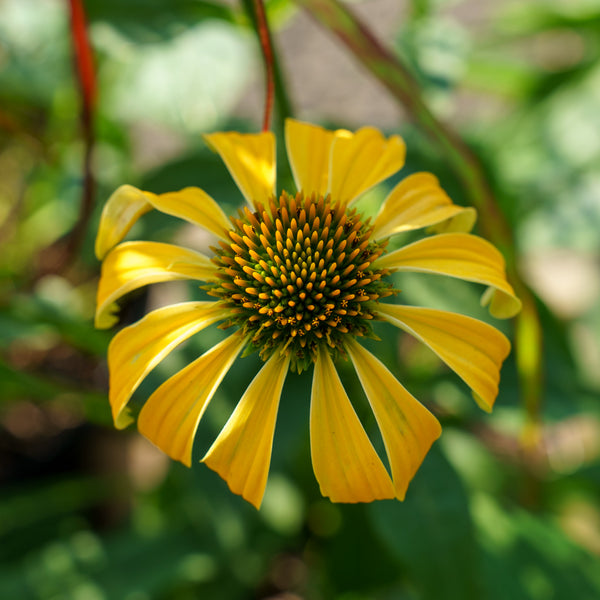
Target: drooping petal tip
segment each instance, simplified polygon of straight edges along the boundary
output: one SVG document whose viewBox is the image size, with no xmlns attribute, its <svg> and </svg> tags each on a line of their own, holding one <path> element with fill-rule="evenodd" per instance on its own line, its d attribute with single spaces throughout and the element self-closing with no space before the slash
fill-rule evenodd
<svg viewBox="0 0 600 600">
<path fill-rule="evenodd" d="M 125 408 L 131 397 L 147 374 L 178 345 L 197 332 L 227 316 L 218 302 L 186 302 L 158 309 L 148 314 L 141 320 L 123 329 L 113 337 L 108 349 L 108 363 L 110 376 L 109 387 L 109 398 L 115 426 L 120 429 L 126 427 L 132 420 L 126 417 Z"/>
<path fill-rule="evenodd" d="M 491 243 L 477 236 L 463 233 L 444 233 L 425 238 L 384 255 L 377 259 L 373 265 L 377 268 L 384 268 L 396 271 L 408 271 L 439 274 L 483 284 L 492 289 L 483 295 L 482 304 L 490 303 L 490 313 L 497 318 L 510 318 L 521 310 L 521 303 L 506 278 L 504 257 Z"/>
<path fill-rule="evenodd" d="M 384 319 L 423 342 L 469 386 L 478 405 L 490 413 L 497 395 L 500 376 L 500 369 L 510 350 L 510 343 L 502 333 L 487 323 L 456 313 L 426 308 L 380 303 L 377 312 Z"/>
<path fill-rule="evenodd" d="M 323 496 L 327 496 L 334 502 L 352 503 L 394 498 L 396 493 L 390 477 L 375 450 L 356 414 L 344 389 L 327 349 L 320 348 L 315 366 L 312 388 L 310 416 L 310 439 L 313 468 Z"/>
<path fill-rule="evenodd" d="M 189 467 L 191 465 L 193 441 L 200 421 L 215 392 L 245 344 L 244 338 L 236 333 L 219 343 L 167 380 L 152 394 L 143 407 L 138 418 L 138 425 L 140 432 L 165 453 Z"/>
<path fill-rule="evenodd" d="M 103 262 L 97 293 L 97 305 L 95 317 L 95 328 L 108 328 L 114 325 L 117 319 L 115 313 L 117 309 L 116 301 L 133 290 L 154 283 L 185 279 L 193 279 L 205 281 L 215 276 L 216 267 L 209 258 L 200 253 L 177 246 L 163 243 L 134 241 L 121 243 L 111 250 Z"/>
<path fill-rule="evenodd" d="M 239 495 L 259 509 L 264 495 L 269 471 L 275 427 L 280 397 L 290 362 L 289 356 L 275 353 L 264 365 L 249 386 L 221 432 L 202 460 L 210 468 L 219 474 L 227 483 L 231 491 Z"/>
<path fill-rule="evenodd" d="M 156 209 L 164 213 L 177 217 L 212 233 L 223 240 L 227 240 L 226 232 L 230 227 L 230 222 L 218 203 L 202 189 L 195 187 L 187 187 L 181 190 L 152 196 L 151 202 Z"/>
<path fill-rule="evenodd" d="M 153 194 L 138 189 L 130 185 L 122 185 L 110 196 L 103 209 L 95 242 L 95 253 L 98 260 L 102 260 L 109 251 L 122 240 L 141 215 L 152 209 L 151 199 Z"/>
<path fill-rule="evenodd" d="M 522 305 L 521 300 L 516 296 L 512 287 L 507 284 L 508 289 L 501 289 L 491 286 L 485 291 L 481 298 L 481 306 L 489 306 L 489 310 L 491 315 L 499 319 L 508 319 L 514 317 L 521 311 Z"/>
<path fill-rule="evenodd" d="M 410 482 L 414 476 L 433 443 L 441 435 L 441 427 L 437 419 L 417 400 L 407 391 L 387 368 L 374 356 L 354 340 L 350 340 L 346 347 L 379 426 L 390 465 L 397 499 L 403 500 Z"/>
<path fill-rule="evenodd" d="M 98 260 L 103 260 L 107 253 L 121 241 L 140 217 L 154 208 L 162 212 L 180 218 L 209 231 L 224 239 L 230 225 L 228 219 L 219 206 L 208 194 L 199 188 L 189 187 L 179 191 L 159 194 L 140 190 L 130 185 L 122 185 L 110 196 L 103 209 L 95 244 L 95 253 Z"/>
</svg>

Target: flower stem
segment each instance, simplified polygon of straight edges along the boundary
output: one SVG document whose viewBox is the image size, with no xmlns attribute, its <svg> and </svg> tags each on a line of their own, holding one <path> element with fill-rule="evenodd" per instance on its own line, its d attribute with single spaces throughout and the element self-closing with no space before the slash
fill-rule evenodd
<svg viewBox="0 0 600 600">
<path fill-rule="evenodd" d="M 95 139 L 93 121 L 97 87 L 91 47 L 88 36 L 86 19 L 82 0 L 69 0 L 70 30 L 75 77 L 79 89 L 80 103 L 80 113 L 79 117 L 81 133 L 83 140 L 82 190 L 78 218 L 71 230 L 64 236 L 43 249 L 38 254 L 35 268 L 31 276 L 30 285 L 48 273 L 61 273 L 71 265 L 81 246 L 93 210 L 95 181 L 92 170 L 92 156 Z"/>
<path fill-rule="evenodd" d="M 273 52 L 270 33 L 264 7 L 263 0 L 253 0 L 254 10 L 256 18 L 257 27 L 257 31 L 264 58 L 265 68 L 266 89 L 265 94 L 265 107 L 262 131 L 269 131 L 270 127 L 274 93 L 274 65 Z"/>
<path fill-rule="evenodd" d="M 58 261 L 56 270 L 60 271 L 69 264 L 81 246 L 86 229 L 92 214 L 93 206 L 95 182 L 92 170 L 92 156 L 95 139 L 93 121 L 94 112 L 97 94 L 97 89 L 93 57 L 88 35 L 86 19 L 83 5 L 81 0 L 69 0 L 70 14 L 71 38 L 73 50 L 75 75 L 79 89 L 81 102 L 80 117 L 80 124 L 84 145 L 82 194 L 78 219 L 68 236 L 64 252 Z"/>
<path fill-rule="evenodd" d="M 265 109 L 263 130 L 269 130 L 271 114 L 274 102 L 276 105 L 276 116 L 277 128 L 283 131 L 283 123 L 286 118 L 292 115 L 293 111 L 284 83 L 283 75 L 272 42 L 272 38 L 262 0 L 241 0 L 247 14 L 252 23 L 258 37 L 262 50 L 265 63 L 266 79 L 267 77 L 266 88 Z"/>
<path fill-rule="evenodd" d="M 71 19 L 71 35 L 76 66 L 76 73 L 81 92 L 82 100 L 82 118 L 86 123 L 90 123 L 93 110 L 95 105 L 97 88 L 92 53 L 87 32 L 87 28 L 84 10 L 81 0 L 69 0 Z M 86 127 L 91 128 L 89 124 Z"/>
<path fill-rule="evenodd" d="M 527 440 L 535 440 L 538 431 L 542 381 L 542 334 L 536 302 L 531 292 L 518 274 L 512 233 L 506 219 L 498 207 L 492 191 L 477 157 L 457 134 L 436 118 L 424 101 L 417 82 L 403 63 L 380 43 L 359 19 L 336 0 L 295 0 L 315 19 L 332 32 L 354 55 L 373 76 L 381 82 L 404 107 L 412 118 L 443 152 L 452 168 L 461 181 L 471 204 L 477 208 L 480 217 L 479 221 L 482 233 L 497 245 L 507 259 L 507 274 L 523 303 L 523 310 L 517 318 L 516 357 L 526 415 L 525 436 Z"/>
<path fill-rule="evenodd" d="M 62 273 L 71 265 L 81 247 L 93 211 L 95 182 L 92 170 L 92 158 L 95 139 L 93 124 L 97 90 L 95 72 L 91 47 L 88 36 L 86 19 L 82 0 L 69 0 L 70 28 L 75 78 L 79 89 L 80 101 L 80 113 L 79 117 L 81 133 L 83 140 L 82 191 L 78 218 L 71 230 L 64 236 L 48 246 L 38 253 L 35 270 L 32 274 L 30 286 L 41 277 L 50 273 Z"/>
</svg>

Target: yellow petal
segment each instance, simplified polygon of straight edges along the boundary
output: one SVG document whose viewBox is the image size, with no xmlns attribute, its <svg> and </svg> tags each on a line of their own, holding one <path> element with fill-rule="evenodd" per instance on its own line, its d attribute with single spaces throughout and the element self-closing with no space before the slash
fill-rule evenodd
<svg viewBox="0 0 600 600">
<path fill-rule="evenodd" d="M 275 138 L 271 132 L 264 132 L 257 134 L 242 134 L 235 132 L 207 134 L 203 137 L 211 149 L 219 154 L 243 195 L 251 206 L 255 206 L 257 202 L 266 203 L 275 192 L 276 169 L 275 154 Z"/>
<path fill-rule="evenodd" d="M 489 412 L 492 408 L 497 395 L 501 367 L 510 350 L 510 343 L 502 333 L 490 325 L 478 320 L 462 315 L 439 310 L 379 303 L 377 307 L 377 313 L 388 321 L 412 335 L 427 345 L 454 371 L 460 376 L 471 389 L 475 399 L 480 407 Z"/>
<path fill-rule="evenodd" d="M 202 189 L 195 187 L 188 187 L 179 191 L 166 193 L 158 195 L 154 195 L 151 201 L 154 207 L 164 213 L 175 216 L 207 230 L 224 240 L 229 240 L 225 232 L 232 228 L 229 220 L 218 204 Z"/>
<path fill-rule="evenodd" d="M 381 239 L 398 233 L 427 227 L 431 227 L 435 232 L 470 232 L 476 220 L 476 209 L 462 207 L 454 205 L 446 193 L 441 187 L 437 178 L 431 174 L 422 172 L 413 174 L 407 177 L 396 186 L 389 194 L 375 219 L 373 235 L 373 239 Z"/>
<path fill-rule="evenodd" d="M 404 164 L 406 148 L 403 139 L 398 136 L 392 136 L 387 140 L 376 128 L 362 128 L 354 134 L 342 130 L 335 132 L 335 138 L 332 145 L 329 184 L 329 191 L 333 200 L 349 203 L 367 190 L 400 170 Z"/>
<path fill-rule="evenodd" d="M 372 409 L 381 432 L 390 465 L 397 498 L 403 501 L 409 483 L 415 474 L 431 446 L 441 433 L 441 426 L 435 417 L 406 390 L 382 363 L 353 339 L 347 343 L 346 348 L 350 356 Z"/>
<path fill-rule="evenodd" d="M 310 417 L 310 437 L 313 468 L 323 496 L 327 496 L 334 502 L 369 502 L 379 499 L 395 498 L 396 493 L 390 477 L 367 435 L 350 402 L 327 350 L 320 347 L 313 378 Z"/>
<path fill-rule="evenodd" d="M 382 256 L 373 264 L 374 268 L 407 271 L 426 272 L 440 274 L 489 285 L 491 289 L 482 296 L 482 305 L 490 304 L 490 313 L 497 318 L 509 318 L 518 313 L 522 304 L 506 280 L 504 259 L 498 250 L 491 244 L 485 240 L 476 236 L 462 233 L 447 233 L 426 238 Z"/>
<path fill-rule="evenodd" d="M 138 430 L 160 449 L 174 459 L 190 467 L 194 438 L 200 419 L 218 387 L 246 342 L 244 338 L 236 333 L 222 341 L 163 383 L 151 396 L 142 408 L 138 418 Z"/>
<path fill-rule="evenodd" d="M 104 206 L 101 216 L 98 232 L 95 243 L 95 253 L 98 259 L 102 260 L 108 251 L 121 241 L 140 216 L 152 209 L 150 201 L 154 195 L 140 190 L 130 185 L 122 185 L 110 197 Z"/>
<path fill-rule="evenodd" d="M 210 468 L 217 472 L 227 483 L 232 492 L 240 495 L 258 509 L 261 504 L 267 482 L 272 450 L 273 439 L 280 397 L 289 366 L 289 357 L 275 353 L 265 364 L 250 384 L 225 426 L 202 460 Z"/>
<path fill-rule="evenodd" d="M 140 190 L 130 185 L 122 185 L 113 193 L 104 206 L 95 245 L 95 252 L 98 259 L 102 260 L 109 250 L 122 240 L 141 215 L 155 208 L 165 213 L 175 216 L 212 232 L 223 239 L 228 239 L 224 231 L 230 230 L 230 223 L 218 204 L 205 192 L 198 188 L 191 187 L 175 192 L 171 192 L 159 195 Z"/>
<path fill-rule="evenodd" d="M 95 326 L 99 328 L 110 328 L 118 319 L 113 313 L 114 303 L 124 295 L 133 290 L 152 283 L 183 279 L 194 279 L 205 281 L 213 277 L 216 268 L 209 258 L 197 252 L 169 244 L 152 242 L 124 242 L 113 249 L 103 262 L 101 275 L 98 287 Z"/>
<path fill-rule="evenodd" d="M 108 351 L 108 362 L 110 377 L 109 399 L 116 428 L 125 428 L 132 420 L 125 410 L 126 404 L 145 376 L 166 356 L 178 345 L 195 333 L 216 322 L 227 317 L 227 312 L 218 302 L 187 302 L 155 310 L 136 323 L 121 330 L 111 341 Z"/>
<path fill-rule="evenodd" d="M 335 133 L 321 127 L 287 118 L 285 124 L 285 132 L 287 153 L 297 189 L 308 195 L 315 193 L 319 195 L 325 195 L 328 188 L 330 157 L 331 147 Z"/>
</svg>

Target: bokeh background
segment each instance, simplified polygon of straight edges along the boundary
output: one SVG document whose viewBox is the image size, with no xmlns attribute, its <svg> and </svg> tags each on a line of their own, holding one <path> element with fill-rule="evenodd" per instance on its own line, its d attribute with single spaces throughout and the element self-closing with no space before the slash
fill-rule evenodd
<svg viewBox="0 0 600 600">
<path fill-rule="evenodd" d="M 597 600 L 600 596 L 600 4 L 597 0 L 366 0 L 349 6 L 412 69 L 433 112 L 461 134 L 478 155 L 514 236 L 520 274 L 536 294 L 543 333 L 543 384 L 538 428 L 525 408 L 513 355 L 506 363 L 494 414 L 483 414 L 472 401 L 465 386 L 422 347 L 394 331 L 384 331 L 376 350 L 409 389 L 438 415 L 445 429 L 411 485 L 406 501 L 338 506 L 321 497 L 311 469 L 308 433 L 309 376 L 289 377 L 280 411 L 269 484 L 261 512 L 230 493 L 218 476 L 196 462 L 191 470 L 168 460 L 133 429 L 113 431 L 107 399 L 106 348 L 112 333 L 93 330 L 92 319 L 99 266 L 93 255 L 93 239 L 103 201 L 123 182 L 159 193 L 198 184 L 233 212 L 241 199 L 222 164 L 205 148 L 200 134 L 216 130 L 258 131 L 262 119 L 263 77 L 260 50 L 244 3 L 197 0 L 85 0 L 99 90 L 94 119 L 94 209 L 77 252 L 64 261 L 65 242 L 78 221 L 82 196 L 84 144 L 80 121 L 81 97 L 74 73 L 68 2 L 60 0 L 0 0 L 0 598 L 10 600 L 186 600 L 190 599 L 441 600 Z M 354 128 L 368 124 L 405 136 L 409 148 L 406 172 L 433 170 L 459 205 L 467 199 L 442 153 L 410 120 L 398 102 L 326 31 L 290 0 L 270 0 L 266 5 L 293 115 L 328 126 Z M 403 298 L 412 303 L 457 310 L 489 320 L 472 285 L 414 275 L 402 279 Z M 239 361 L 216 395 L 199 431 L 194 453 L 202 456 L 257 369 L 255 356 Z M 149 214 L 134 228 L 134 237 L 206 247 L 212 242 L 194 229 L 160 215 Z M 198 294 L 187 284 L 163 284 L 133 295 L 122 309 L 122 324 L 132 322 L 148 309 Z M 212 329 L 196 338 L 156 369 L 133 400 L 139 405 L 160 380 L 213 344 L 221 332 Z M 386 191 L 380 188 L 362 202 L 367 211 L 378 205 Z M 341 371 L 353 399 L 360 391 L 350 371 Z M 357 409 L 370 431 L 376 427 L 359 397 Z M 281 155 L 280 182 L 290 189 L 289 171 Z M 494 323 L 512 337 L 512 323 Z"/>
</svg>

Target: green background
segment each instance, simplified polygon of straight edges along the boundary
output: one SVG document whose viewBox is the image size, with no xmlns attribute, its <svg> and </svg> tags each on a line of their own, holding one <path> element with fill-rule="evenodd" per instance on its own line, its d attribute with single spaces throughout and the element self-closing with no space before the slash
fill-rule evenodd
<svg viewBox="0 0 600 600">
<path fill-rule="evenodd" d="M 371 345 L 409 390 L 437 414 L 445 428 L 410 487 L 405 501 L 338 506 L 321 497 L 311 468 L 308 429 L 310 374 L 288 377 L 280 410 L 268 489 L 260 512 L 230 492 L 223 480 L 196 461 L 191 470 L 169 461 L 134 431 L 113 431 L 107 397 L 106 348 L 113 332 L 94 331 L 92 321 L 99 266 L 92 250 L 102 202 L 123 182 L 159 193 L 197 184 L 233 213 L 241 197 L 218 158 L 205 148 L 200 134 L 217 130 L 257 131 L 262 119 L 263 78 L 260 52 L 250 18 L 241 5 L 197 0 L 89 0 L 85 2 L 98 77 L 94 156 L 95 208 L 81 248 L 67 267 L 56 269 L 56 250 L 77 221 L 82 191 L 83 144 L 79 120 L 80 98 L 74 74 L 67 1 L 3 0 L 0 11 L 0 599 L 100 600 L 294 598 L 350 600 L 596 600 L 600 595 L 600 2 L 593 0 L 352 2 L 351 7 L 412 70 L 430 107 L 476 151 L 514 237 L 518 269 L 535 294 L 543 331 L 543 378 L 537 442 L 527 445 L 532 415 L 525 409 L 513 353 L 504 366 L 498 402 L 491 416 L 479 411 L 462 383 L 421 346 L 392 329 L 378 329 L 382 340 Z M 328 126 L 353 128 L 373 124 L 407 139 L 408 153 L 406 169 L 361 201 L 366 212 L 376 208 L 391 185 L 411 171 L 434 171 L 458 205 L 469 202 L 443 155 L 386 91 L 327 33 L 288 0 L 272 0 L 267 7 L 292 115 Z M 460 311 L 492 322 L 513 338 L 512 323 L 495 322 L 477 304 L 481 290 L 464 283 L 414 275 L 397 281 L 409 303 Z M 214 398 L 199 431 L 193 456 L 207 449 L 259 366 L 256 356 L 238 361 Z M 134 228 L 133 237 L 201 246 L 209 243 L 196 230 L 158 214 L 149 214 Z M 133 398 L 137 406 L 168 375 L 213 344 L 223 332 L 211 329 L 195 338 L 156 369 Z M 168 284 L 135 294 L 123 305 L 122 323 L 132 322 L 151 308 L 198 295 L 193 286 Z M 340 364 L 341 375 L 369 432 L 376 430 L 351 370 Z M 289 171 L 279 136 L 279 184 L 290 189 Z"/>
</svg>

